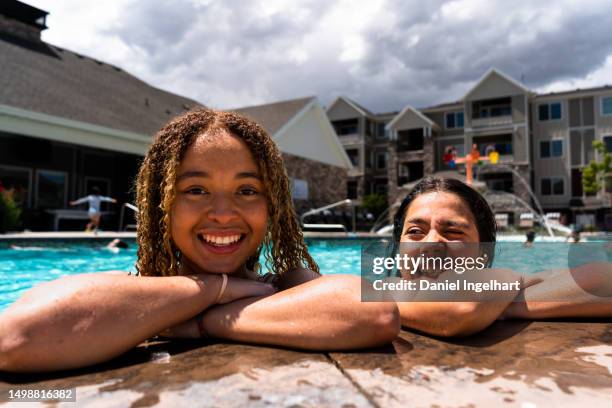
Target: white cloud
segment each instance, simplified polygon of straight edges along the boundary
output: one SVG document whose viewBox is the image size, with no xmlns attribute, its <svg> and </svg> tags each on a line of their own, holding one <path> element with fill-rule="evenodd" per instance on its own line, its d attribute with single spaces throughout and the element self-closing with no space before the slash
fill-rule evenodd
<svg viewBox="0 0 612 408">
<path fill-rule="evenodd" d="M 48 27 L 42 36 L 46 41 L 119 66 L 151 84 L 218 107 L 234 107 L 317 94 L 327 104 L 339 93 L 352 97 L 373 111 L 400 109 L 405 103 L 421 106 L 456 100 L 489 68 L 494 66 L 519 79 L 523 75 L 529 87 L 542 91 L 601 85 L 612 81 L 612 12 L 605 1 L 559 1 L 552 8 L 549 3 L 520 0 L 514 1 L 460 0 L 456 1 L 384 0 L 356 1 L 298 0 L 294 1 L 188 0 L 117 0 L 106 2 L 74 0 L 25 0 L 30 4 L 49 11 Z"/>
</svg>

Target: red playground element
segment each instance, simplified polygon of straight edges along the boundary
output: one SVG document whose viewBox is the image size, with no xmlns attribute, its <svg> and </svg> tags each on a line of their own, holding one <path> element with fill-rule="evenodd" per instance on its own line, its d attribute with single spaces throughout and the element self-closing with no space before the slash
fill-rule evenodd
<svg viewBox="0 0 612 408">
<path fill-rule="evenodd" d="M 487 146 L 486 150 L 487 154 L 487 157 L 481 157 L 477 144 L 473 144 L 471 152 L 464 157 L 457 158 L 457 152 L 455 146 L 448 146 L 445 150 L 442 161 L 452 169 L 456 168 L 456 164 L 465 164 L 466 172 L 466 184 L 471 185 L 473 184 L 473 166 L 480 164 L 484 161 L 488 161 L 492 164 L 496 164 L 499 159 L 499 154 L 493 146 Z"/>
</svg>

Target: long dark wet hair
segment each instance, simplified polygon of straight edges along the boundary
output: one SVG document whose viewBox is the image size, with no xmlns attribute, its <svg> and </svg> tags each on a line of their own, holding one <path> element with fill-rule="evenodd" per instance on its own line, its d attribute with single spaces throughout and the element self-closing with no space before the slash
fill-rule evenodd
<svg viewBox="0 0 612 408">
<path fill-rule="evenodd" d="M 454 194 L 462 199 L 468 206 L 476 223 L 476 225 L 479 235 L 479 242 L 484 243 L 486 247 L 491 248 L 485 252 L 488 252 L 490 263 L 492 263 L 494 253 L 493 248 L 496 241 L 496 226 L 494 214 L 489 205 L 482 195 L 466 184 L 456 179 L 447 178 L 425 177 L 417 184 L 403 200 L 395 215 L 394 220 L 392 254 L 397 253 L 404 223 L 410 205 L 417 197 L 423 194 L 435 192 L 442 192 Z"/>
</svg>

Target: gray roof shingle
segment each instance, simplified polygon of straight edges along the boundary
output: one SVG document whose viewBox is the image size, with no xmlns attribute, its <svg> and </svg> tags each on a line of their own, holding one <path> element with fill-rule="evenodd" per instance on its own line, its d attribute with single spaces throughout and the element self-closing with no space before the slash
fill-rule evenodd
<svg viewBox="0 0 612 408">
<path fill-rule="evenodd" d="M 264 127 L 268 133 L 272 136 L 285 124 L 291 120 L 296 114 L 316 97 L 307 97 L 304 98 L 278 102 L 262 105 L 232 109 L 231 110 L 251 118 Z"/>
<path fill-rule="evenodd" d="M 0 35 L 0 104 L 6 105 L 97 125 L 149 135 L 153 134 L 172 117 L 200 103 L 193 100 L 173 94 L 151 86 L 119 68 L 43 42 L 31 42 L 4 33 Z"/>
</svg>

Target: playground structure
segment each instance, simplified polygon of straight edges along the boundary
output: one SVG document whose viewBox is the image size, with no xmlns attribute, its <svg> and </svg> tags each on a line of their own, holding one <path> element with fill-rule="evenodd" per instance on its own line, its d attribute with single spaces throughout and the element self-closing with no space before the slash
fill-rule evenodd
<svg viewBox="0 0 612 408">
<path fill-rule="evenodd" d="M 551 237 L 554 236 L 553 227 L 546 216 L 538 199 L 527 181 L 511 166 L 499 163 L 499 154 L 492 145 L 487 146 L 485 150 L 486 156 L 482 158 L 476 144 L 472 144 L 472 150 L 464 157 L 457 157 L 455 148 L 451 146 L 445 153 L 442 160 L 451 168 L 456 168 L 456 164 L 465 164 L 466 174 L 466 183 L 471 186 L 474 182 L 474 166 L 482 167 L 484 169 L 488 166 L 493 166 L 497 169 L 502 169 L 511 172 L 519 181 L 527 191 L 530 197 L 536 206 L 537 211 L 524 201 L 517 196 L 511 193 L 506 194 L 511 195 L 524 206 L 538 216 L 538 221 L 544 226 Z M 566 227 L 560 226 L 562 231 L 566 233 Z"/>
</svg>

